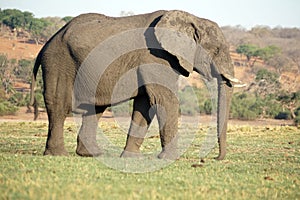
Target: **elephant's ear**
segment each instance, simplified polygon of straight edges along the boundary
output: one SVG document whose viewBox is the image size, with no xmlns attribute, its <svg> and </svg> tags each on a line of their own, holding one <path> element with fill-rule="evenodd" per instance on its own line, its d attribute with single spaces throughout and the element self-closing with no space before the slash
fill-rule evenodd
<svg viewBox="0 0 300 200">
<path fill-rule="evenodd" d="M 193 70 L 194 59 L 197 45 L 197 41 L 200 37 L 193 23 L 195 20 L 195 16 L 185 12 L 181 11 L 169 11 L 162 16 L 158 22 L 155 27 L 155 35 L 162 48 L 178 58 L 180 64 L 187 72 L 191 73 Z"/>
</svg>

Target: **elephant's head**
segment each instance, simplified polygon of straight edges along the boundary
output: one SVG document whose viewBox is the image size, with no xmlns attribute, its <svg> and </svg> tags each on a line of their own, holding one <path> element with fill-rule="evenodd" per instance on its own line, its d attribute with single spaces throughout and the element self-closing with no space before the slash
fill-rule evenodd
<svg viewBox="0 0 300 200">
<path fill-rule="evenodd" d="M 155 25 L 155 35 L 160 44 L 163 49 L 176 56 L 182 68 L 189 73 L 195 71 L 202 75 L 206 80 L 210 81 L 216 78 L 218 81 L 218 115 L 217 119 L 218 127 L 218 136 L 220 148 L 218 159 L 223 159 L 226 153 L 226 131 L 233 86 L 238 80 L 234 78 L 234 70 L 229 53 L 229 49 L 221 30 L 220 29 L 217 24 L 208 20 L 199 18 L 183 11 L 169 11 L 162 16 Z"/>
</svg>

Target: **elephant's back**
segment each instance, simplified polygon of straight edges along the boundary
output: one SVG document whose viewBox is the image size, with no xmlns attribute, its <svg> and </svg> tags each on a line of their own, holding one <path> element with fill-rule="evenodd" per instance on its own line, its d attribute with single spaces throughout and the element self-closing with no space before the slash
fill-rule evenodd
<svg viewBox="0 0 300 200">
<path fill-rule="evenodd" d="M 166 11 L 159 11 L 147 14 L 131 16 L 127 17 L 109 17 L 104 15 L 91 13 L 89 14 L 84 14 L 74 18 L 62 32 L 60 39 L 78 60 L 82 62 L 93 49 L 108 39 L 112 39 L 113 37 L 118 36 L 125 32 L 143 28 L 148 28 L 155 18 L 162 15 Z M 120 45 L 119 43 L 114 45 Z M 123 39 L 126 40 L 126 38 Z"/>
</svg>

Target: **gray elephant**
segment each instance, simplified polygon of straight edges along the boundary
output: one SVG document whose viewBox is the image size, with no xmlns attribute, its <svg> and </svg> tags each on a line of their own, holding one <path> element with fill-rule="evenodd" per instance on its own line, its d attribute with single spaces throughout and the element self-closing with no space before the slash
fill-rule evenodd
<svg viewBox="0 0 300 200">
<path fill-rule="evenodd" d="M 76 154 L 83 156 L 94 156 L 102 153 L 96 142 L 96 132 L 98 120 L 107 107 L 132 99 L 134 100 L 132 119 L 125 147 L 121 156 L 125 157 L 139 154 L 146 132 L 155 114 L 159 123 L 162 150 L 158 157 L 173 159 L 177 157 L 176 150 L 179 102 L 176 93 L 176 82 L 179 75 L 188 76 L 192 71 L 196 71 L 208 81 L 216 79 L 218 84 L 217 125 L 219 152 L 217 159 L 222 160 L 226 153 L 226 131 L 233 85 L 236 82 L 227 44 L 221 31 L 217 24 L 182 11 L 158 11 L 153 13 L 119 18 L 109 17 L 99 14 L 83 14 L 73 19 L 56 33 L 44 46 L 38 55 L 33 70 L 31 101 L 32 105 L 34 101 L 34 89 L 38 68 L 42 66 L 44 89 L 44 99 L 49 120 L 48 135 L 44 155 L 66 155 L 67 152 L 64 147 L 63 126 L 67 115 L 72 112 L 82 113 L 82 124 L 78 136 Z"/>
</svg>

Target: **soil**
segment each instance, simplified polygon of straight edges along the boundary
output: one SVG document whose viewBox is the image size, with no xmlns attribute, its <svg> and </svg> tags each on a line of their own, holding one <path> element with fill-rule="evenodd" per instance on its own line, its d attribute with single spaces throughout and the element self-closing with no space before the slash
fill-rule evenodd
<svg viewBox="0 0 300 200">
<path fill-rule="evenodd" d="M 6 36 L 8 37 L 0 37 L 0 53 L 6 55 L 8 59 L 14 59 L 18 60 L 23 59 L 28 59 L 30 60 L 35 59 L 35 58 L 42 47 L 42 45 L 38 45 L 30 43 L 28 43 L 28 40 L 24 39 L 17 38 L 13 38 Z"/>
<path fill-rule="evenodd" d="M 236 125 L 247 126 L 245 125 L 254 126 L 289 126 L 293 125 L 293 121 L 291 120 L 284 120 L 266 119 L 262 119 L 250 121 L 244 121 L 240 120 L 230 119 L 229 122 L 230 125 Z M 14 115 L 12 115 L 0 116 L 0 122 L 12 121 L 21 122 L 33 122 L 34 116 L 34 114 L 29 112 L 27 107 L 21 107 L 18 112 Z M 101 121 L 110 122 L 114 122 L 115 120 L 113 113 L 109 111 L 105 111 L 103 115 L 100 120 Z M 198 118 L 200 119 L 200 123 L 204 125 L 208 125 L 212 122 L 211 117 L 211 116 L 206 115 L 202 115 Z M 42 110 L 39 115 L 37 121 L 47 122 L 48 120 L 46 112 Z M 185 120 L 185 121 L 189 121 L 193 122 L 196 118 L 192 116 L 184 116 Z M 66 121 L 70 122 L 74 121 L 74 117 L 67 117 Z M 125 118 L 124 116 L 124 121 L 129 119 L 129 117 Z M 118 121 L 119 119 L 123 117 L 118 117 Z"/>
</svg>

